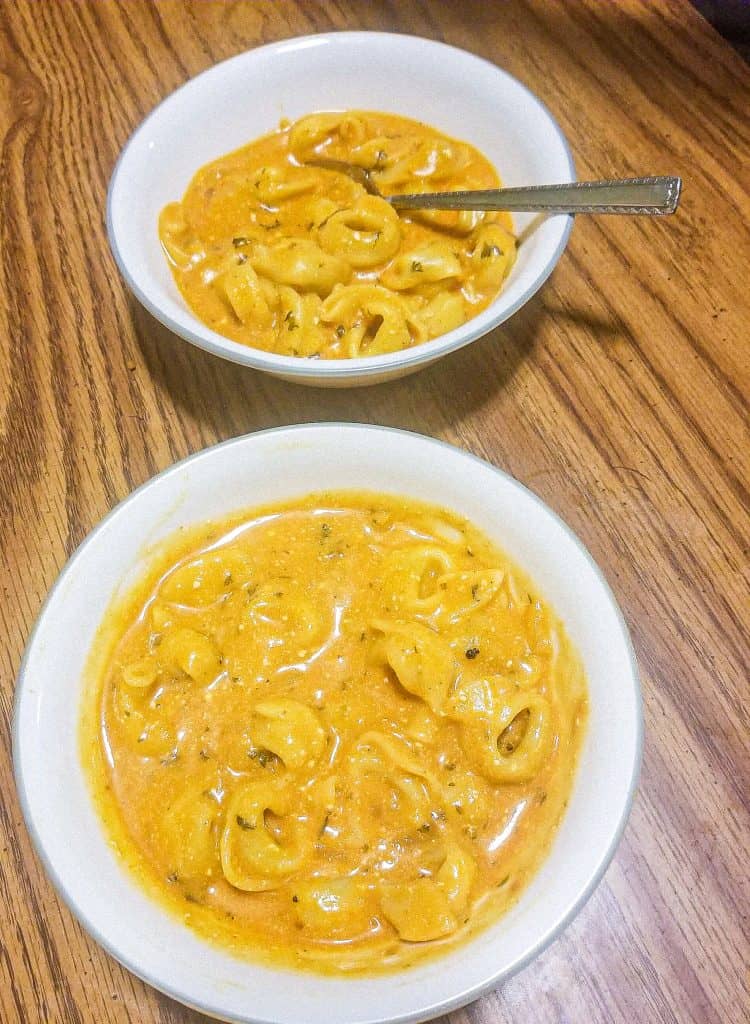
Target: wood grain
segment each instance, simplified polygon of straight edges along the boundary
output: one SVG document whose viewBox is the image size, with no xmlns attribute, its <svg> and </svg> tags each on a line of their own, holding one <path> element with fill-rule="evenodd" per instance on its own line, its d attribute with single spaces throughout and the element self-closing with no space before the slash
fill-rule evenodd
<svg viewBox="0 0 750 1024">
<path fill-rule="evenodd" d="M 1 0 L 0 5 L 0 655 L 0 1021 L 7 1022 L 182 1024 L 204 1020 L 138 982 L 101 951 L 60 904 L 32 852 L 13 790 L 9 736 L 14 679 L 24 643 L 45 593 L 68 555 L 108 509 L 154 472 L 214 441 L 271 425 L 323 419 L 368 420 L 441 436 L 493 461 L 531 487 L 573 526 L 607 574 L 631 628 L 643 675 L 647 737 L 640 791 L 622 844 L 603 884 L 561 940 L 500 990 L 452 1017 L 453 1024 L 663 1022 L 682 1024 L 737 1024 L 748 1019 L 748 779 L 748 387 L 749 127 L 750 71 L 730 48 L 683 0 L 465 3 L 373 0 L 208 0 L 116 3 L 111 0 Z M 219 60 L 264 41 L 342 27 L 406 31 L 449 41 L 498 62 L 546 100 L 572 143 L 580 177 L 678 172 L 685 180 L 681 212 L 670 221 L 581 217 L 559 267 L 542 293 L 500 331 L 416 377 L 363 392 L 313 392 L 243 371 L 177 341 L 131 300 L 108 251 L 103 219 L 107 182 L 122 144 L 152 106 L 183 81 Z"/>
</svg>

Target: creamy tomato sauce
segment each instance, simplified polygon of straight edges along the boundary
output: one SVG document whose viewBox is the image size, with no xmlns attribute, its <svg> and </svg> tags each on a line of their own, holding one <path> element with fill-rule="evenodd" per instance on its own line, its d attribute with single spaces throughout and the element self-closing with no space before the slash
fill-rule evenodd
<svg viewBox="0 0 750 1024">
<path fill-rule="evenodd" d="M 348 175 L 309 164 L 317 159 L 345 161 L 370 172 L 382 195 L 498 187 L 497 171 L 477 149 L 418 122 L 391 114 L 351 111 L 313 114 L 254 141 L 198 170 L 182 199 L 163 208 L 158 231 L 176 283 L 191 310 L 213 330 L 243 344 L 287 355 L 316 358 L 346 358 L 395 352 L 451 331 L 484 309 L 497 294 L 514 261 L 517 248 L 508 213 L 396 211 L 385 199 L 370 195 Z"/>
<path fill-rule="evenodd" d="M 94 655 L 82 727 L 82 756 L 106 829 L 125 864 L 146 888 L 201 935 L 240 955 L 329 972 L 372 972 L 403 967 L 455 945 L 501 914 L 515 901 L 545 856 L 568 800 L 588 711 L 582 667 L 559 620 L 520 570 L 471 525 L 445 510 L 381 494 L 333 492 L 263 508 L 179 533 L 153 553 L 149 571 L 125 598 L 108 610 Z"/>
</svg>

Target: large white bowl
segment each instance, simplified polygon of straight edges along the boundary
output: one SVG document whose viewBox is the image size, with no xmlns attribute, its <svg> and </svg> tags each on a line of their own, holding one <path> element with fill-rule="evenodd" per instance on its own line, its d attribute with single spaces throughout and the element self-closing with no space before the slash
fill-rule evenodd
<svg viewBox="0 0 750 1024">
<path fill-rule="evenodd" d="M 50 595 L 30 639 L 19 675 L 14 723 L 15 774 L 24 814 L 38 853 L 63 899 L 95 938 L 135 974 L 184 1003 L 232 1021 L 284 1024 L 374 1024 L 424 1020 L 466 1003 L 519 969 L 556 937 L 588 898 L 610 861 L 628 815 L 640 761 L 642 737 L 641 701 L 635 660 L 624 622 L 604 578 L 578 539 L 534 494 L 490 465 L 446 444 L 410 433 L 363 425 L 317 424 L 271 430 L 238 438 L 197 454 L 154 478 L 121 503 L 91 534 L 68 563 Z M 584 660 L 589 685 L 590 722 L 570 803 L 549 857 L 514 909 L 477 938 L 445 957 L 394 975 L 368 978 L 330 978 L 272 969 L 236 959 L 206 944 L 148 898 L 118 864 L 108 844 L 80 767 L 77 737 L 83 669 L 104 608 L 120 588 L 127 587 L 144 568 L 144 548 L 180 527 L 258 504 L 304 494 L 323 488 L 364 488 L 407 495 L 452 508 L 483 529 L 528 571 L 563 619 Z"/>
<path fill-rule="evenodd" d="M 494 65 L 459 49 L 416 37 L 385 33 L 341 32 L 292 39 L 248 51 L 211 68 L 173 93 L 146 118 L 125 147 L 112 177 L 108 199 L 108 233 L 115 259 L 134 294 L 156 318 L 184 339 L 221 357 L 300 383 L 329 386 L 370 384 L 408 374 L 479 338 L 511 316 L 542 286 L 562 253 L 570 231 L 571 217 L 555 215 L 537 226 L 520 247 L 518 259 L 499 297 L 482 314 L 440 338 L 403 352 L 351 360 L 312 360 L 274 354 L 243 346 L 209 329 L 188 309 L 173 280 L 157 235 L 158 213 L 167 202 L 181 198 L 198 167 L 275 128 L 282 117 L 294 119 L 320 109 L 376 109 L 414 117 L 477 146 L 495 164 L 506 186 L 574 181 L 575 174 L 568 144 L 547 108 L 517 80 Z M 533 215 L 517 215 L 514 221 L 519 232 L 529 224 Z"/>
</svg>

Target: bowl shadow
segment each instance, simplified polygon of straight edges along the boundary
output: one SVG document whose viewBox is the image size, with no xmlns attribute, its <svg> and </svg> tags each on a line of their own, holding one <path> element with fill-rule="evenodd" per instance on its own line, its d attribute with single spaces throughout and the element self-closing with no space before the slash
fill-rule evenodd
<svg viewBox="0 0 750 1024">
<path fill-rule="evenodd" d="M 180 420 L 197 424 L 200 438 L 206 443 L 271 427 L 303 422 L 342 421 L 373 423 L 437 435 L 466 420 L 491 401 L 495 394 L 510 383 L 522 362 L 533 350 L 544 308 L 537 295 L 508 321 L 479 340 L 408 377 L 362 388 L 335 389 L 305 386 L 287 382 L 219 358 L 182 340 L 159 322 L 130 295 L 130 309 L 136 337 L 154 387 L 169 397 Z"/>
</svg>

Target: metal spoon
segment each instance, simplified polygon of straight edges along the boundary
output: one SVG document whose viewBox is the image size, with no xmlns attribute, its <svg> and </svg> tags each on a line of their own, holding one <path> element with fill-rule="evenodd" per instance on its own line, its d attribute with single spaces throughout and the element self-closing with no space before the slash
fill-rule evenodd
<svg viewBox="0 0 750 1024">
<path fill-rule="evenodd" d="M 346 174 L 365 188 L 368 193 L 384 199 L 397 209 L 426 209 L 543 212 L 555 213 L 634 214 L 662 215 L 675 213 L 678 205 L 682 183 L 679 177 L 662 176 L 495 189 L 383 196 L 367 169 L 338 160 L 315 158 L 305 162 L 310 165 Z"/>
</svg>

